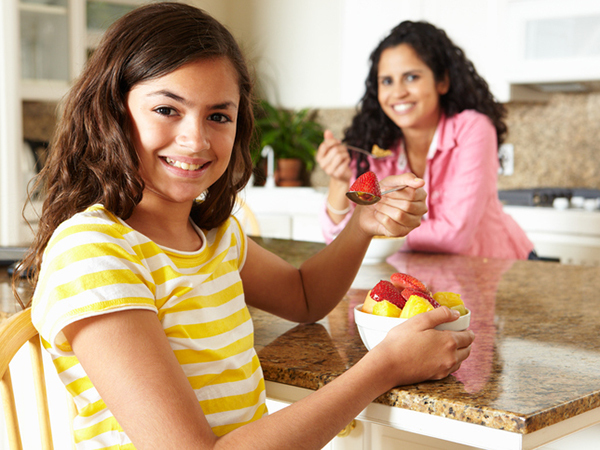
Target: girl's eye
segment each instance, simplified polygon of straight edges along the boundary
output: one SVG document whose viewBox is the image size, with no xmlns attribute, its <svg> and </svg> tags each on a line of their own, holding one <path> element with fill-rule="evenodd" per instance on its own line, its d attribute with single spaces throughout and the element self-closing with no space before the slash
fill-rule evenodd
<svg viewBox="0 0 600 450">
<path fill-rule="evenodd" d="M 214 121 L 219 123 L 223 123 L 232 122 L 231 118 L 224 114 L 220 113 L 214 113 L 209 116 L 209 120 Z"/>
<path fill-rule="evenodd" d="M 406 80 L 410 82 L 410 81 L 414 81 L 418 79 L 419 78 L 418 75 L 413 74 L 410 74 L 406 75 Z"/>
<path fill-rule="evenodd" d="M 168 116 L 174 115 L 177 112 L 172 108 L 164 106 L 163 106 L 155 109 L 154 111 L 161 115 Z"/>
</svg>

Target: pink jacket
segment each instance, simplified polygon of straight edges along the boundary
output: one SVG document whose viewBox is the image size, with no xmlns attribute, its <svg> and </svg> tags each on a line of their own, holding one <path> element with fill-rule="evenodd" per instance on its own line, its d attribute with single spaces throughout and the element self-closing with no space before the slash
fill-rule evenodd
<svg viewBox="0 0 600 450">
<path fill-rule="evenodd" d="M 493 125 L 487 116 L 472 110 L 466 110 L 449 118 L 442 115 L 428 156 L 424 179 L 426 183 L 428 213 L 418 228 L 409 233 L 402 251 L 415 251 L 457 254 L 507 259 L 526 259 L 534 246 L 519 225 L 503 211 L 497 192 L 497 174 L 499 165 L 497 153 L 497 135 Z M 390 175 L 395 175 L 411 171 L 402 144 L 393 149 L 395 156 L 377 160 L 369 159 L 371 171 L 375 172 L 380 180 Z M 331 242 L 344 227 L 350 218 L 350 213 L 337 225 L 330 220 L 324 205 L 319 214 L 326 243 Z M 356 172 L 354 160 L 352 168 Z"/>
</svg>

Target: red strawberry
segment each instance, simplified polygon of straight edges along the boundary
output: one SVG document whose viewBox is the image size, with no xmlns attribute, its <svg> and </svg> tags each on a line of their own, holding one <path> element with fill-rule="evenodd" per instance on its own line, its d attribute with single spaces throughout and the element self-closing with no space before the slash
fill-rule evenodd
<svg viewBox="0 0 600 450">
<path fill-rule="evenodd" d="M 370 295 L 375 301 L 379 301 L 386 300 L 402 309 L 406 302 L 405 298 L 402 295 L 401 291 L 396 288 L 391 282 L 385 280 L 381 280 L 371 291 Z"/>
<path fill-rule="evenodd" d="M 411 289 L 423 292 L 429 294 L 431 297 L 431 293 L 424 283 L 412 276 L 407 274 L 401 273 L 395 273 L 391 275 L 391 281 L 399 290 L 406 289 Z"/>
<path fill-rule="evenodd" d="M 381 197 L 381 191 L 379 182 L 376 175 L 372 172 L 369 171 L 360 176 L 352 185 L 348 191 L 363 193 Z"/>
<path fill-rule="evenodd" d="M 401 295 L 407 302 L 412 295 L 416 295 L 423 298 L 429 302 L 434 308 L 437 308 L 441 306 L 430 294 L 421 291 L 408 288 L 402 290 Z"/>
</svg>

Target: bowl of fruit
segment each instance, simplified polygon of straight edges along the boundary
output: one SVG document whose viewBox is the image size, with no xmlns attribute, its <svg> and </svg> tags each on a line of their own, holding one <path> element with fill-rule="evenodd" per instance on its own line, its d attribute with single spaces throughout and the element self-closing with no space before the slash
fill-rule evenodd
<svg viewBox="0 0 600 450">
<path fill-rule="evenodd" d="M 405 237 L 396 237 L 374 236 L 370 243 L 364 258 L 363 259 L 363 264 L 377 264 L 385 261 L 389 257 L 398 252 L 403 245 L 406 239 Z"/>
<path fill-rule="evenodd" d="M 439 325 L 436 329 L 460 331 L 467 329 L 470 323 L 471 313 L 465 306 L 460 294 L 449 292 L 439 292 L 433 293 L 419 280 L 409 275 L 401 273 L 394 273 L 389 280 L 382 280 L 368 292 L 364 303 L 357 305 L 354 309 L 355 322 L 362 340 L 366 348 L 370 350 L 384 339 L 389 330 L 417 314 L 429 311 L 441 306 L 445 306 L 459 311 L 461 315 L 457 320 Z"/>
</svg>

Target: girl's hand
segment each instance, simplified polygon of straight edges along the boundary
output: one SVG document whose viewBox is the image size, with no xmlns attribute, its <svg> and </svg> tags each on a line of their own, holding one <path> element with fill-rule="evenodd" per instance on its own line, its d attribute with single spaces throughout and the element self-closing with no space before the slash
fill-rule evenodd
<svg viewBox="0 0 600 450">
<path fill-rule="evenodd" d="M 422 216 L 427 212 L 426 199 L 426 194 L 423 188 L 424 181 L 411 173 L 406 173 L 401 175 L 389 176 L 381 181 L 381 190 L 389 189 L 395 186 L 408 185 L 405 189 L 384 195 L 380 201 L 374 205 L 357 207 L 354 215 L 358 217 L 360 226 L 365 233 L 374 236 L 395 236 L 400 237 L 405 236 L 412 230 L 420 225 Z"/>
<path fill-rule="evenodd" d="M 475 336 L 471 330 L 459 331 L 440 331 L 433 329 L 438 325 L 458 319 L 459 313 L 444 306 L 425 313 L 419 314 L 392 329 L 381 343 L 371 350 L 372 356 L 386 361 L 392 366 L 385 369 L 389 371 L 390 377 L 387 381 L 391 387 L 400 385 L 411 384 L 422 381 L 442 379 L 460 368 L 461 363 L 469 356 Z"/>
<path fill-rule="evenodd" d="M 351 158 L 345 146 L 339 140 L 334 138 L 333 133 L 329 130 L 324 131 L 324 140 L 319 146 L 316 157 L 317 162 L 325 173 L 332 178 L 345 183 L 349 183 L 352 175 L 350 164 Z"/>
</svg>

